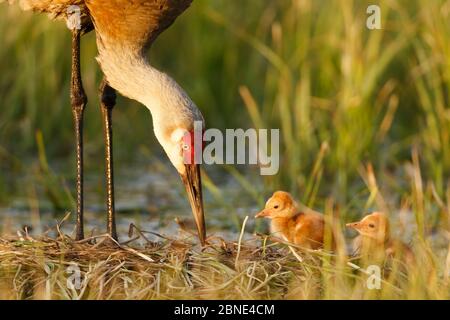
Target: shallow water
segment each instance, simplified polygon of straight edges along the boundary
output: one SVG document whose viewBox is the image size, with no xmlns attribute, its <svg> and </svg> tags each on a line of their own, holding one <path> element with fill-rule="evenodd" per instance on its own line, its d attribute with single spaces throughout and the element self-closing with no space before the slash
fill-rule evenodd
<svg viewBox="0 0 450 320">
<path fill-rule="evenodd" d="M 158 159 L 125 165 L 121 163 L 116 166 L 116 210 L 117 230 L 121 241 L 127 241 L 130 224 L 136 225 L 139 229 L 158 233 L 169 238 L 184 238 L 188 236 L 175 221 L 176 217 L 184 222 L 190 230 L 195 232 L 191 211 L 183 186 L 178 175 L 170 165 Z M 231 175 L 217 167 L 207 167 L 207 174 L 220 191 L 219 198 L 204 185 L 204 197 L 208 235 L 214 235 L 229 240 L 237 240 L 245 217 L 250 216 L 246 225 L 244 238 L 251 238 L 255 231 L 268 232 L 268 221 L 255 221 L 254 215 L 261 209 L 257 202 Z M 31 235 L 39 235 L 50 229 L 54 229 L 58 222 L 62 220 L 69 210 L 55 209 L 40 182 L 30 169 L 27 174 L 16 179 L 17 196 L 10 200 L 7 206 L 0 207 L 0 235 L 15 234 L 25 226 L 32 227 Z M 85 235 L 106 233 L 106 216 L 104 200 L 104 179 L 102 174 L 88 172 L 85 178 Z M 394 235 L 409 243 L 416 233 L 416 226 L 412 212 L 394 212 L 390 218 Z M 440 231 L 431 233 L 428 239 L 432 242 L 434 247 L 444 250 L 448 247 L 448 238 Z M 262 179 L 247 173 L 245 178 L 255 189 L 258 194 L 264 194 Z M 62 226 L 62 231 L 70 235 L 74 235 L 76 217 L 72 215 Z M 37 191 L 31 197 L 28 189 L 31 180 Z M 352 245 L 350 239 L 356 234 L 348 230 L 343 230 L 349 238 L 348 245 Z M 148 235 L 149 240 L 161 240 L 158 236 Z M 73 189 L 74 182 L 67 181 L 66 185 Z M 67 168 L 60 168 L 59 173 L 68 172 Z M 55 234 L 54 230 L 50 235 Z"/>
<path fill-rule="evenodd" d="M 129 165 L 127 169 L 120 168 L 120 172 L 116 172 L 116 194 L 117 228 L 121 240 L 126 240 L 129 227 L 132 222 L 141 229 L 158 233 L 172 238 L 187 236 L 175 221 L 175 217 L 181 220 L 193 230 L 194 226 L 190 208 L 183 185 L 174 169 L 159 161 L 150 165 Z M 204 198 L 208 233 L 220 236 L 228 240 L 234 240 L 238 237 L 240 225 L 246 215 L 251 216 L 247 225 L 247 233 L 253 233 L 255 229 L 255 222 L 253 217 L 258 208 L 255 201 L 241 189 L 237 181 L 230 176 L 212 168 L 208 168 L 208 175 L 220 188 L 222 199 L 228 200 L 226 205 L 204 187 Z M 36 198 L 31 200 L 28 194 L 19 195 L 10 201 L 7 206 L 0 207 L 0 234 L 8 234 L 15 233 L 27 226 L 32 227 L 31 234 L 36 235 L 56 226 L 57 222 L 62 220 L 68 210 L 55 210 L 45 193 L 42 186 L 36 183 Z M 97 175 L 88 174 L 85 179 L 85 232 L 87 236 L 93 232 L 97 234 L 104 233 L 106 226 L 106 217 L 103 192 L 103 175 Z M 76 216 L 72 215 L 63 225 L 62 230 L 68 234 L 73 234 L 75 226 L 74 221 Z M 26 181 L 33 181 L 32 177 L 23 176 L 16 180 L 18 184 L 26 184 Z M 17 188 L 27 193 L 24 188 Z"/>
</svg>

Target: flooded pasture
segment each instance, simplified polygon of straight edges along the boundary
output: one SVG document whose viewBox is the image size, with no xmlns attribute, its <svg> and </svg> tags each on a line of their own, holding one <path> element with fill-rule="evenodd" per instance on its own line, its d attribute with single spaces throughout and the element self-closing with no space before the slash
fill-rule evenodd
<svg viewBox="0 0 450 320">
<path fill-rule="evenodd" d="M 118 169 L 115 185 L 116 193 L 116 218 L 118 232 L 121 240 L 125 240 L 131 223 L 135 225 L 142 230 L 154 232 L 170 238 L 182 237 L 188 235 L 180 227 L 180 223 L 188 229 L 195 229 L 188 201 L 179 177 L 172 167 L 166 166 L 160 161 L 155 165 L 128 166 L 134 169 Z M 216 235 L 228 240 L 235 240 L 240 230 L 240 225 L 245 216 L 252 218 L 259 208 L 252 197 L 244 193 L 238 182 L 228 175 L 210 169 L 207 175 L 213 177 L 214 183 L 220 184 L 220 199 L 207 188 L 203 187 L 208 233 Z M 23 176 L 16 181 L 18 188 L 24 192 L 10 200 L 8 205 L 0 208 L 1 234 L 13 234 L 27 227 L 32 235 L 39 235 L 56 226 L 70 210 L 63 208 L 56 208 L 44 186 L 35 183 L 35 198 L 31 197 L 25 186 L 31 181 L 35 181 L 34 177 Z M 106 226 L 106 214 L 103 190 L 103 174 L 95 174 L 85 176 L 85 235 L 104 233 Z M 62 224 L 62 231 L 71 236 L 75 229 L 75 215 L 71 214 L 69 218 Z M 255 231 L 254 219 L 249 219 L 247 230 Z M 66 181 L 66 187 L 70 187 L 72 182 Z M 150 239 L 157 237 L 149 235 Z"/>
</svg>

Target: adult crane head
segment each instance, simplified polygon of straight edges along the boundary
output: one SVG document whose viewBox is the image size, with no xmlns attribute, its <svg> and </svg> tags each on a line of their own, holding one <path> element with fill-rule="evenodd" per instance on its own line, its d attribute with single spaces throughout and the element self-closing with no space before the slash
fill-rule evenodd
<svg viewBox="0 0 450 320">
<path fill-rule="evenodd" d="M 180 175 L 186 190 L 197 228 L 200 241 L 204 245 L 206 236 L 205 225 L 201 178 L 199 159 L 201 155 L 203 144 L 204 119 L 200 111 L 180 86 L 176 82 L 166 75 L 160 75 L 165 79 L 161 80 L 165 85 L 162 86 L 159 95 L 152 95 L 150 104 L 154 106 L 159 105 L 159 108 L 152 108 L 154 134 L 165 151 L 172 164 Z"/>
</svg>

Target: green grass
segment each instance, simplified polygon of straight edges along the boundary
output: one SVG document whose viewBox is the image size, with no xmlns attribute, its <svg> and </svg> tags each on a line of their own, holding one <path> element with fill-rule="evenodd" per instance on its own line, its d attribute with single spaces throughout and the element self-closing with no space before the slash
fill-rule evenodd
<svg viewBox="0 0 450 320">
<path fill-rule="evenodd" d="M 242 127 L 281 128 L 281 169 L 278 176 L 259 178 L 256 170 L 228 169 L 229 174 L 240 182 L 245 195 L 262 206 L 265 197 L 276 189 L 288 190 L 304 203 L 336 217 L 339 226 L 373 209 L 385 210 L 400 226 L 405 217 L 413 216 L 406 229 L 416 229 L 412 240 L 432 255 L 436 286 L 444 279 L 450 223 L 450 101 L 450 2 L 446 0 L 380 0 L 383 29 L 371 31 L 365 27 L 366 7 L 373 2 L 360 0 L 260 1 L 195 0 L 193 5 L 155 44 L 150 55 L 153 64 L 171 74 L 187 91 L 203 112 L 209 127 L 228 128 Z M 50 23 L 47 18 L 0 6 L 0 205 L 9 206 L 12 199 L 25 193 L 14 181 L 17 175 L 35 170 L 42 179 L 37 181 L 51 191 L 48 196 L 56 207 L 70 203 L 65 184 L 53 174 L 51 168 L 36 170 L 37 153 L 43 154 L 43 145 L 48 157 L 69 168 L 73 160 L 71 114 L 68 97 L 70 69 L 70 36 L 62 22 Z M 144 107 L 126 99 L 120 99 L 114 115 L 116 156 L 126 163 L 143 149 L 157 146 L 152 133 L 150 117 Z M 101 75 L 94 59 L 96 52 L 94 35 L 88 35 L 82 41 L 82 64 L 84 85 L 90 100 L 86 115 L 87 164 L 90 171 L 101 171 L 103 149 L 97 89 Z M 341 297 L 370 297 L 349 286 L 334 286 L 334 280 L 321 282 L 325 294 L 315 292 L 317 278 L 308 278 L 302 297 L 336 298 Z M 400 298 L 445 298 L 445 294 L 433 295 L 419 279 L 411 283 Z M 218 203 L 230 210 L 235 210 L 220 197 L 220 186 L 207 179 L 207 187 Z M 41 144 L 37 144 L 36 134 L 42 132 Z M 73 173 L 68 171 L 63 176 L 73 178 Z M 254 182 L 264 187 L 255 191 Z M 242 217 L 234 215 L 237 226 Z M 253 175 L 251 182 L 247 181 L 248 172 Z"/>
</svg>

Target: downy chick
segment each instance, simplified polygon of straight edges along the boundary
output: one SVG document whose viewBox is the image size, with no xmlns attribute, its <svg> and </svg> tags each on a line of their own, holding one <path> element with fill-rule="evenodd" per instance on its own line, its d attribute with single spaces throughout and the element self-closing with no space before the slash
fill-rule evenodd
<svg viewBox="0 0 450 320">
<path fill-rule="evenodd" d="M 383 259 L 387 257 L 393 257 L 400 259 L 408 264 L 412 264 L 415 260 L 413 252 L 408 246 L 401 241 L 396 239 L 392 239 L 390 233 L 390 225 L 387 216 L 381 212 L 374 212 L 364 217 L 361 221 L 346 224 L 346 226 L 355 230 L 360 234 L 354 241 L 354 254 L 359 255 L 368 256 L 379 259 Z"/>
<path fill-rule="evenodd" d="M 266 218 L 271 219 L 271 232 L 274 236 L 303 247 L 311 249 L 318 249 L 323 247 L 324 237 L 325 222 L 322 214 L 309 210 L 306 212 L 299 210 L 297 204 L 289 193 L 281 191 L 277 191 L 273 195 L 266 203 L 265 208 L 254 217 L 259 218 Z"/>
</svg>

